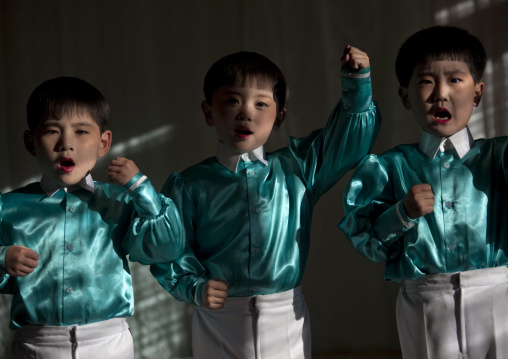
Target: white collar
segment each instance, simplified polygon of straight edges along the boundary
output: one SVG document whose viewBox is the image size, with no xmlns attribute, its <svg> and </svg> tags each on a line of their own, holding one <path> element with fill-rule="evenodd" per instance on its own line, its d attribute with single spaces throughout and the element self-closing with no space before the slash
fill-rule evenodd
<svg viewBox="0 0 508 359">
<path fill-rule="evenodd" d="M 94 187 L 94 181 L 89 171 L 86 176 L 78 183 L 74 185 L 70 186 L 62 186 L 51 179 L 43 175 L 40 182 L 41 189 L 50 197 L 51 197 L 60 190 L 64 190 L 66 192 L 70 192 L 82 188 L 89 191 L 93 194 L 95 192 Z"/>
<path fill-rule="evenodd" d="M 422 132 L 419 144 L 420 150 L 429 157 L 434 159 L 438 151 L 444 152 L 445 151 L 454 148 L 459 156 L 461 158 L 467 154 L 471 147 L 474 141 L 468 127 L 448 137 L 438 137 L 422 130 Z"/>
<path fill-rule="evenodd" d="M 264 147 L 260 146 L 251 152 L 245 153 L 239 153 L 227 146 L 223 142 L 219 141 L 217 148 L 216 157 L 219 163 L 230 170 L 234 173 L 236 173 L 240 159 L 244 161 L 254 161 L 258 160 L 266 166 L 268 165 L 265 156 Z"/>
</svg>

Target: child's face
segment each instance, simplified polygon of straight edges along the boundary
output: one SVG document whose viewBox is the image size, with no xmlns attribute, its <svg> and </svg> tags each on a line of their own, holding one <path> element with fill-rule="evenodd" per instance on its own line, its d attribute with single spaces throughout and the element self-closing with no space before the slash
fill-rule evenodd
<svg viewBox="0 0 508 359">
<path fill-rule="evenodd" d="M 67 112 L 60 120 L 50 118 L 39 124 L 33 134 L 29 131 L 25 131 L 25 144 L 29 152 L 34 155 L 41 166 L 44 176 L 52 179 L 64 187 L 76 184 L 94 167 L 98 157 L 104 156 L 110 148 L 111 142 L 111 131 L 105 131 L 101 134 L 99 126 L 88 113 L 77 110 Z"/>
<path fill-rule="evenodd" d="M 285 118 L 285 109 L 277 110 L 277 103 L 271 88 L 257 88 L 256 82 L 246 82 L 245 86 L 235 85 L 225 85 L 220 87 L 214 92 L 211 104 L 203 100 L 202 108 L 207 124 L 215 127 L 220 140 L 239 153 L 249 152 L 265 144 L 272 132 L 277 130 Z"/>
<path fill-rule="evenodd" d="M 407 88 L 399 87 L 399 94 L 405 107 L 412 112 L 415 119 L 423 130 L 439 137 L 448 137 L 465 128 L 472 114 L 473 108 L 479 104 L 485 85 L 481 82 L 475 83 L 468 66 L 464 61 L 440 61 L 430 60 L 416 66 Z"/>
</svg>

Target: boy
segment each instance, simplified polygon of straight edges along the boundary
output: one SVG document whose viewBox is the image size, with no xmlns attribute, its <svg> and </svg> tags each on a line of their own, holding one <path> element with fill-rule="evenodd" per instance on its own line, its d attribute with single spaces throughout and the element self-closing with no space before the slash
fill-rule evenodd
<svg viewBox="0 0 508 359">
<path fill-rule="evenodd" d="M 206 123 L 215 128 L 219 138 L 217 155 L 180 173 L 172 174 L 161 191 L 172 198 L 180 209 L 188 244 L 186 252 L 174 263 L 152 266 L 152 272 L 162 285 L 176 298 L 196 305 L 193 321 L 193 358 L 311 358 L 309 317 L 300 286 L 309 250 L 311 217 L 314 203 L 370 150 L 378 131 L 379 115 L 371 99 L 369 60 L 366 54 L 348 45 L 342 59 L 344 67 L 342 74 L 343 99 L 335 107 L 325 128 L 299 140 L 291 138 L 289 147 L 267 154 L 263 147 L 272 131 L 277 131 L 286 116 L 287 83 L 278 67 L 265 57 L 256 53 L 240 52 L 222 58 L 212 66 L 205 77 L 202 109 Z"/>
<path fill-rule="evenodd" d="M 397 301 L 397 322 L 403 358 L 508 358 L 507 237 L 508 233 L 506 197 L 507 193 L 507 138 L 473 140 L 467 126 L 473 110 L 480 102 L 485 87 L 481 79 L 486 63 L 486 54 L 479 40 L 464 30 L 452 27 L 434 27 L 417 32 L 401 46 L 396 62 L 396 72 L 400 85 L 399 94 L 405 108 L 409 110 L 423 131 L 419 144 L 401 145 L 379 156 L 368 155 L 357 168 L 344 195 L 345 218 L 339 225 L 357 250 L 371 260 L 386 261 L 385 280 L 403 281 Z"/>
<path fill-rule="evenodd" d="M 108 168 L 109 179 L 123 187 L 93 181 L 90 173 L 98 158 L 104 156 L 110 148 L 112 133 L 107 128 L 110 107 L 98 89 L 77 78 L 61 77 L 44 82 L 36 88 L 28 100 L 27 109 L 28 129 L 24 136 L 26 148 L 37 160 L 43 169 L 41 181 L 0 196 L 0 268 L 8 274 L 0 274 L 0 287 L 3 293 L 13 294 L 10 328 L 16 331 L 12 349 L 12 357 L 60 358 L 133 358 L 133 341 L 124 317 L 133 315 L 133 291 L 126 255 L 130 254 L 130 259 L 145 263 L 172 260 L 183 251 L 184 241 L 179 215 L 169 199 L 157 194 L 150 182 L 140 172 L 133 162 L 123 158 L 114 159 Z"/>
</svg>

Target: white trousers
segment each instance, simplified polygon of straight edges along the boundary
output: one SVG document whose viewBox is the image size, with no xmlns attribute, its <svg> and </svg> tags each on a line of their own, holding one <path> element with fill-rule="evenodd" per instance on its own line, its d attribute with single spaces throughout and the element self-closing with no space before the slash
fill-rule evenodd
<svg viewBox="0 0 508 359">
<path fill-rule="evenodd" d="M 28 326 L 17 330 L 12 345 L 12 359 L 134 359 L 133 339 L 125 318 L 115 318 L 109 320 L 85 325 L 61 326 Z"/>
<path fill-rule="evenodd" d="M 304 300 L 302 291 L 300 286 L 293 290 L 274 294 L 249 297 L 228 297 L 223 308 L 216 310 L 211 310 L 200 307 L 196 307 L 193 318 L 192 336 L 193 358 L 198 359 L 294 359 L 311 359 L 311 346 L 310 323 L 307 307 Z"/>
<path fill-rule="evenodd" d="M 505 266 L 448 274 L 427 275 L 417 280 L 404 282 L 399 292 L 397 303 L 397 321 L 399 336 L 403 357 L 409 359 L 453 359 L 462 358 L 477 359 L 508 358 L 508 270 Z"/>
</svg>

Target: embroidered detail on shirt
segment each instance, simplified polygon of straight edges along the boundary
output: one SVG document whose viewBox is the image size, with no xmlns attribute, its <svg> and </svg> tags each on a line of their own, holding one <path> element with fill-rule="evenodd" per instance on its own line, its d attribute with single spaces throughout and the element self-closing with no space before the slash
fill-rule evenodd
<svg viewBox="0 0 508 359">
<path fill-rule="evenodd" d="M 400 200 L 396 205 L 396 212 L 399 219 L 403 225 L 404 227 L 409 228 L 413 228 L 414 226 L 414 222 L 406 222 L 403 218 L 400 212 L 399 206 L 401 202 Z"/>
<path fill-rule="evenodd" d="M 132 192 L 133 191 L 143 182 L 147 179 L 147 176 L 143 175 L 143 176 L 130 187 L 129 186 L 128 192 Z"/>
</svg>

